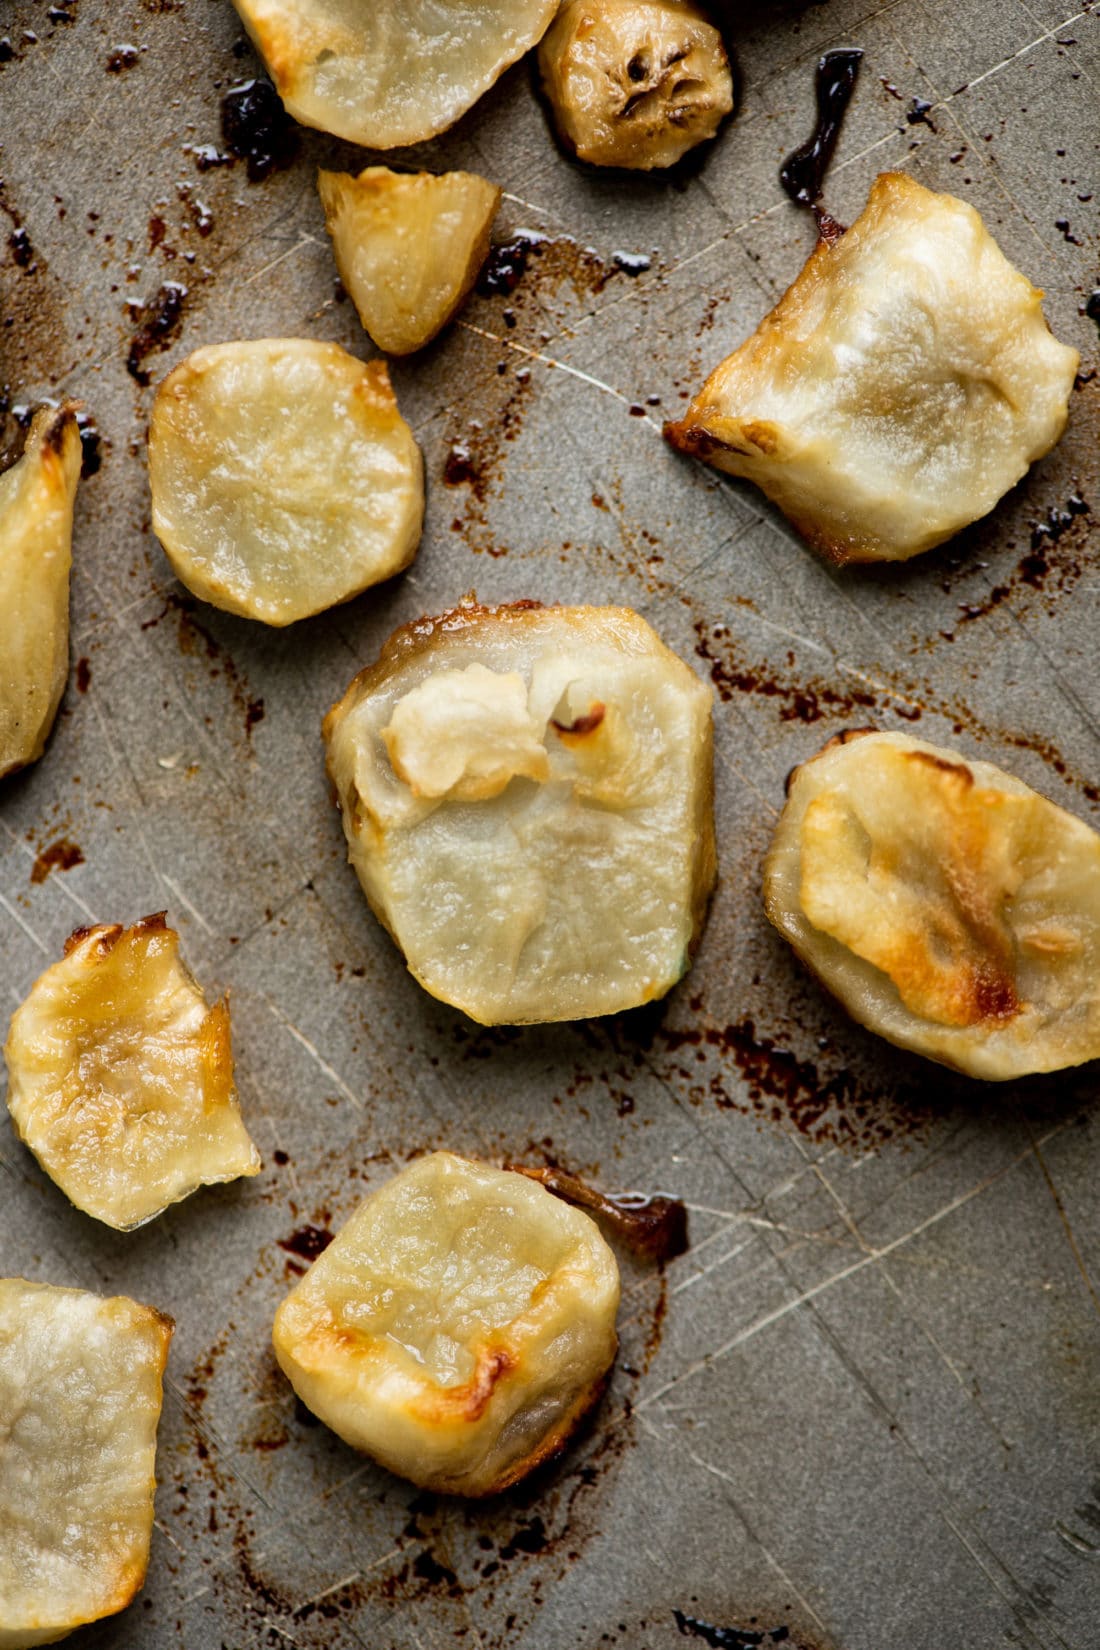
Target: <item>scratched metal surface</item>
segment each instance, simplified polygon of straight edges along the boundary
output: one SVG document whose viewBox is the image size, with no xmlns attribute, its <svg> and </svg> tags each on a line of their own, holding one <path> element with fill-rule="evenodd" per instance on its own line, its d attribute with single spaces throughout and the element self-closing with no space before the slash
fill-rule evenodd
<svg viewBox="0 0 1100 1650">
<path fill-rule="evenodd" d="M 7 0 L 0 19 L 14 55 L 1 65 L 3 379 L 17 400 L 63 390 L 84 399 L 102 431 L 102 466 L 78 497 L 73 584 L 73 679 L 46 758 L 0 793 L 0 947 L 4 1001 L 13 1007 L 74 925 L 167 909 L 203 982 L 230 991 L 242 1103 L 266 1164 L 257 1180 L 199 1194 L 135 1235 L 117 1236 L 71 1210 L 3 1124 L 0 1137 L 0 1270 L 154 1301 L 177 1318 L 161 1432 L 157 1524 L 146 1590 L 129 1612 L 74 1639 L 90 1648 L 246 1646 L 673 1646 L 675 1609 L 715 1622 L 780 1628 L 810 1650 L 938 1650 L 945 1644 L 1091 1650 L 1100 1642 L 1100 1439 L 1096 1070 L 986 1089 L 894 1053 L 859 1031 L 804 976 L 762 918 L 758 874 L 788 769 L 845 724 L 899 726 L 993 759 L 1100 826 L 1097 516 L 1096 328 L 1082 310 L 1096 276 L 1096 152 L 1100 39 L 1089 10 L 1062 0 L 756 6 L 734 27 L 741 109 L 703 165 L 672 181 L 599 177 L 572 166 L 552 143 L 523 65 L 418 161 L 481 170 L 505 187 L 500 234 L 525 226 L 552 238 L 511 298 L 476 298 L 441 342 L 393 375 L 426 457 L 430 501 L 423 547 L 409 576 L 318 620 L 273 633 L 184 600 L 149 530 L 143 439 L 155 381 L 192 347 L 239 336 L 307 334 L 370 353 L 349 303 L 338 301 L 313 180 L 315 164 L 355 165 L 352 149 L 304 132 L 293 163 L 252 185 L 241 163 L 199 171 L 193 145 L 218 145 L 221 93 L 257 67 L 226 0 Z M 395 624 L 476 589 L 483 598 L 543 597 L 633 604 L 716 685 L 720 886 L 694 971 L 658 1010 L 603 1023 L 484 1034 L 418 990 L 358 893 L 322 774 L 319 718 Z M 776 164 L 811 124 L 813 58 L 828 44 L 859 44 L 868 54 L 827 194 L 833 213 L 850 220 L 877 170 L 897 166 L 971 201 L 1046 296 L 1051 323 L 1086 356 L 1066 439 L 984 524 L 902 570 L 830 572 L 747 487 L 728 483 L 666 449 L 659 424 L 778 296 L 809 250 L 812 226 L 780 197 Z M 694 1245 L 664 1277 L 624 1260 L 623 1356 L 595 1428 L 538 1485 L 478 1508 L 425 1498 L 361 1460 L 297 1411 L 268 1354 L 267 1327 L 294 1265 L 284 1243 L 303 1225 L 332 1226 L 412 1151 L 439 1144 L 493 1156 L 554 1157 L 610 1188 L 662 1186 L 689 1202 Z M 188 288 L 179 323 L 143 389 L 125 367 L 138 305 L 170 280 Z M 1058 540 L 1035 528 L 1077 493 L 1093 506 Z M 443 481 L 453 444 L 467 444 L 474 479 Z M 651 258 L 635 279 L 614 270 L 616 250 Z M 35 255 L 20 267 L 6 238 L 21 224 Z"/>
</svg>

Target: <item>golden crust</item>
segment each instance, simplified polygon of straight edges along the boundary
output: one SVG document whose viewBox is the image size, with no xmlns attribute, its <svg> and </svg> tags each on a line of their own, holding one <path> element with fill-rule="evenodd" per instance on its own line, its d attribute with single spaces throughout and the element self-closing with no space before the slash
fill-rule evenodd
<svg viewBox="0 0 1100 1650">
<path fill-rule="evenodd" d="M 277 1358 L 301 1399 L 348 1442 L 420 1485 L 444 1492 L 477 1496 L 497 1493 L 558 1452 L 603 1391 L 616 1348 L 617 1267 L 595 1224 L 524 1177 L 437 1152 L 419 1160 L 366 1200 L 279 1308 L 272 1332 Z"/>
<path fill-rule="evenodd" d="M 1100 835 L 989 763 L 964 761 L 906 735 L 871 733 L 831 744 L 795 771 L 765 869 L 765 905 L 770 918 L 854 1017 L 891 1040 L 974 1075 L 997 1080 L 1074 1065 L 1100 1055 Z"/>
<path fill-rule="evenodd" d="M 140 1225 L 201 1185 L 257 1174 L 261 1162 L 241 1119 L 234 1085 L 228 1004 L 224 999 L 210 1007 L 178 954 L 179 937 L 158 912 L 127 929 L 118 924 L 79 929 L 70 937 L 62 960 L 44 972 L 13 1016 L 4 1051 L 9 1071 L 8 1106 L 20 1137 L 76 1207 L 121 1230 Z"/>
<path fill-rule="evenodd" d="M 760 486 L 812 546 L 836 563 L 904 559 L 930 549 L 985 513 L 1062 435 L 1079 357 L 1052 337 L 1041 312 L 1042 294 L 1004 258 L 974 209 L 950 196 L 932 193 L 904 174 L 887 172 L 874 181 L 864 213 L 838 240 L 820 241 L 796 280 L 750 338 L 714 370 L 681 419 L 665 426 L 670 444 Z"/>
</svg>

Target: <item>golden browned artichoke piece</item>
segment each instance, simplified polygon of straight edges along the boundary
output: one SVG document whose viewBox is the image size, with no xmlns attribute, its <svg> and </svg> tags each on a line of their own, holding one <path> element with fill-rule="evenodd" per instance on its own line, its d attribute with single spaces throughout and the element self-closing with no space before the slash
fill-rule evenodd
<svg viewBox="0 0 1100 1650">
<path fill-rule="evenodd" d="M 162 1400 L 162 1377 L 173 1327 L 170 1319 L 126 1297 L 103 1298 L 89 1292 L 0 1278 L 0 1646 L 13 1650 L 55 1642 L 80 1626 L 122 1611 L 144 1583 L 154 1518 L 156 1436 Z"/>
<path fill-rule="evenodd" d="M 810 544 L 838 563 L 906 559 L 934 547 L 986 513 L 1061 436 L 1079 355 L 1053 338 L 1041 310 L 1041 293 L 1005 258 L 973 208 L 949 195 L 933 193 L 902 173 L 879 176 L 861 217 L 835 241 L 821 240 L 798 278 L 751 338 L 713 371 L 681 420 L 665 427 L 672 444 L 762 488 Z"/>
<path fill-rule="evenodd" d="M 369 148 L 385 149 L 418 143 L 447 129 L 479 99 L 506 69 L 538 41 L 554 15 L 558 0 L 233 0 L 289 112 L 300 121 Z"/>
<path fill-rule="evenodd" d="M 177 576 L 194 594 L 222 609 L 275 626 L 284 626 L 349 599 L 409 566 L 420 542 L 424 503 L 422 458 L 412 433 L 399 411 L 384 361 L 361 362 L 335 344 L 303 339 L 267 339 L 235 342 L 198 349 L 170 373 L 157 391 L 150 424 L 149 466 L 154 528 Z"/>
<path fill-rule="evenodd" d="M 346 1441 L 418 1485 L 447 1493 L 482 1496 L 505 1489 L 556 1453 L 601 1394 L 617 1348 L 618 1267 L 593 1220 L 524 1176 L 438 1151 L 418 1161 L 368 1196 L 280 1306 L 272 1333 L 277 1359 L 302 1401 Z"/>
<path fill-rule="evenodd" d="M 402 174 L 377 165 L 354 175 L 319 171 L 318 185 L 340 278 L 355 304 L 363 326 L 380 349 L 399 356 L 422 348 L 447 324 L 469 293 L 489 250 L 491 225 L 501 198 L 501 189 L 475 174 L 464 172 Z"/>
<path fill-rule="evenodd" d="M 693 0 L 566 0 L 539 47 L 539 65 L 543 87 L 562 138 L 581 159 L 597 165 L 647 170 L 671 166 L 699 143 L 714 137 L 720 124 L 733 107 L 732 77 L 721 35 Z"/>
<path fill-rule="evenodd" d="M 13 1016 L 4 1050 L 9 1074 L 7 1101 L 17 1132 L 44 1169 L 79 1209 L 122 1231 L 144 1223 L 200 1186 L 257 1174 L 261 1162 L 242 1121 L 234 1085 L 228 1005 L 225 999 L 210 1007 L 179 955 L 179 938 L 159 913 L 125 929 L 117 925 L 78 930 L 68 941 L 64 958 L 45 971 Z"/>
<path fill-rule="evenodd" d="M 1100 1057 L 1100 834 L 989 762 L 964 760 L 951 752 L 899 733 L 867 733 L 834 739 L 814 758 L 796 769 L 765 867 L 765 905 L 771 921 L 855 1019 L 895 1043 L 977 1077 L 999 1080 L 1071 1066 Z"/>
<path fill-rule="evenodd" d="M 40 409 L 31 424 L 22 456 L 0 479 L 0 778 L 41 757 L 68 679 L 69 589 L 73 508 L 81 467 L 81 441 L 72 407 Z"/>
<path fill-rule="evenodd" d="M 486 1024 L 552 1021 L 617 1012 L 663 996 L 689 967 L 715 874 L 712 798 L 711 692 L 635 612 L 615 607 L 549 607 L 523 602 L 499 607 L 471 605 L 408 625 L 391 637 L 378 662 L 361 673 L 325 721 L 328 767 L 340 803 L 351 858 L 372 907 L 401 947 L 411 972 L 429 992 Z"/>
</svg>

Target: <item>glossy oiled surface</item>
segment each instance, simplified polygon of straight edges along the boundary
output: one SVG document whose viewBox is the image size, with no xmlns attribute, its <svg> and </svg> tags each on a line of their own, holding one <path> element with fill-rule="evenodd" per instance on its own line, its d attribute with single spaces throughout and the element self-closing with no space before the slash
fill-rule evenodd
<svg viewBox="0 0 1100 1650">
<path fill-rule="evenodd" d="M 175 12 L 76 0 L 70 25 L 23 0 L 3 19 L 18 57 L 2 66 L 4 200 L 26 225 L 37 268 L 25 273 L 2 244 L 3 379 L 29 394 L 59 388 L 85 399 L 104 433 L 103 464 L 76 499 L 71 684 L 44 760 L 0 791 L 0 967 L 10 1008 L 82 921 L 130 921 L 164 906 L 210 999 L 230 988 L 241 1109 L 266 1163 L 258 1178 L 198 1193 L 136 1234 L 114 1235 L 70 1209 L 5 1126 L 0 1141 L 0 1242 L 11 1272 L 151 1300 L 177 1318 L 160 1435 L 158 1521 L 143 1600 L 83 1642 L 103 1650 L 181 1650 L 208 1644 L 488 1650 L 682 1646 L 672 1609 L 732 1624 L 788 1625 L 800 1646 L 941 1650 L 945 1643 L 1092 1650 L 1097 1616 L 1097 1069 L 984 1087 L 892 1049 L 851 1025 L 766 922 L 758 889 L 788 770 L 843 727 L 873 722 L 992 760 L 1095 826 L 1099 823 L 1095 379 L 1073 392 L 1067 436 L 984 525 L 902 568 L 830 572 L 753 490 L 670 452 L 658 433 L 801 269 L 813 232 L 778 189 L 778 163 L 812 126 L 814 61 L 826 45 L 861 45 L 868 54 L 825 199 L 849 223 L 878 171 L 897 167 L 971 202 L 1044 299 L 1053 330 L 1096 368 L 1097 326 L 1080 312 L 1096 279 L 1095 199 L 1096 23 L 1071 3 L 768 5 L 735 32 L 740 111 L 700 171 L 678 181 L 583 173 L 557 151 L 521 66 L 452 134 L 414 153 L 414 165 L 471 169 L 505 187 L 497 235 L 527 227 L 594 252 L 547 244 L 510 296 L 477 297 L 425 356 L 394 366 L 397 399 L 425 452 L 429 497 L 425 540 L 410 573 L 339 610 L 277 634 L 185 600 L 150 533 L 141 446 L 157 379 L 192 348 L 238 336 L 306 335 L 368 352 L 350 303 L 336 303 L 314 168 L 358 170 L 374 157 L 305 132 L 294 165 L 253 186 L 242 163 L 200 172 L 187 145 L 219 144 L 219 96 L 255 68 L 229 4 L 192 0 Z M 693 970 L 660 1008 L 604 1024 L 484 1034 L 417 987 L 362 899 L 324 779 L 320 719 L 397 623 L 451 605 L 473 586 L 486 601 L 528 596 L 632 605 L 722 690 L 716 720 L 719 886 Z M 609 1188 L 677 1191 L 692 1204 L 692 1249 L 659 1277 L 625 1257 L 620 1362 L 594 1431 L 539 1486 L 475 1508 L 423 1500 L 302 1418 L 268 1351 L 270 1322 L 301 1258 L 415 1149 L 435 1146 L 537 1163 L 545 1151 Z M 149 301 L 168 280 L 188 287 L 171 348 L 147 355 L 148 390 L 128 376 L 129 300 Z M 1056 540 L 1041 527 L 1076 494 L 1091 504 Z M 109 75 L 106 61 L 122 44 L 146 45 L 133 67 Z M 612 270 L 616 251 L 650 258 L 637 278 Z M 929 124 L 905 122 L 914 96 L 930 102 Z"/>
</svg>

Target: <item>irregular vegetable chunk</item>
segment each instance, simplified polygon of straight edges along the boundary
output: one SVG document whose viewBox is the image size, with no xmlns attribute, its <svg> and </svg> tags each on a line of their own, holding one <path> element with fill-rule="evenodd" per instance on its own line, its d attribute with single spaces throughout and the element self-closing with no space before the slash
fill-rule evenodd
<svg viewBox="0 0 1100 1650">
<path fill-rule="evenodd" d="M 799 277 L 751 338 L 714 370 L 680 421 L 665 426 L 672 444 L 759 485 L 812 545 L 837 562 L 905 559 L 932 548 L 987 512 L 1063 434 L 1078 354 L 1053 338 L 1041 311 L 1041 293 L 1006 259 L 972 207 L 948 195 L 933 193 L 901 173 L 879 176 L 862 215 L 838 240 L 820 241 Z"/>
<path fill-rule="evenodd" d="M 427 990 L 485 1024 L 548 1021 L 615 1012 L 662 996 L 688 968 L 715 875 L 712 805 L 711 693 L 634 612 L 619 608 L 545 608 L 530 602 L 500 607 L 467 606 L 406 626 L 389 639 L 378 662 L 358 676 L 324 723 L 329 769 L 343 813 L 350 856 L 369 900 L 404 952 L 409 969 Z"/>
<path fill-rule="evenodd" d="M 321 611 L 399 572 L 412 561 L 420 540 L 424 503 L 422 459 L 411 430 L 399 413 L 384 361 L 360 362 L 335 344 L 292 339 L 243 341 L 199 349 L 171 372 L 157 391 L 150 425 L 149 462 L 154 526 L 175 573 L 194 594 L 228 611 L 280 627 Z"/>
<path fill-rule="evenodd" d="M 506 69 L 538 41 L 554 15 L 558 0 L 368 0 L 233 0 L 236 7 L 289 112 L 300 121 L 369 148 L 385 149 L 418 143 L 447 129 L 479 99 Z"/>
<path fill-rule="evenodd" d="M 170 1319 L 126 1297 L 106 1298 L 78 1290 L 12 1279 L 0 1279 L 0 1644 L 11 1650 L 54 1642 L 76 1628 L 123 1610 L 144 1583 L 154 1516 L 156 1434 L 162 1399 L 162 1377 L 173 1327 Z"/>
<path fill-rule="evenodd" d="M 540 76 L 560 134 L 581 159 L 599 165 L 649 170 L 671 166 L 699 142 L 713 138 L 722 120 L 733 108 L 732 76 L 720 33 L 692 0 L 566 0 L 539 47 Z"/>
<path fill-rule="evenodd" d="M 856 1019 L 892 1041 L 978 1077 L 998 1080 L 1071 1066 L 1100 1056 L 1100 834 L 990 763 L 962 761 L 950 752 L 903 735 L 870 733 L 833 742 L 796 771 L 765 868 L 765 905 L 771 920 Z"/>
<path fill-rule="evenodd" d="M 318 185 L 340 278 L 355 304 L 361 322 L 376 344 L 389 354 L 402 355 L 420 349 L 439 333 L 467 297 L 489 252 L 491 226 L 501 198 L 501 190 L 475 174 L 465 172 L 400 174 L 378 165 L 355 175 L 319 171 Z"/>
<path fill-rule="evenodd" d="M 40 758 L 63 694 L 68 672 L 69 588 L 73 507 L 81 466 L 81 444 L 73 409 L 42 408 L 32 420 L 21 459 L 0 477 L 0 778 Z"/>
<path fill-rule="evenodd" d="M 280 1306 L 272 1335 L 277 1359 L 302 1401 L 352 1446 L 368 1452 L 390 1470 L 434 1491 L 479 1496 L 502 1490 L 557 1453 L 602 1392 L 615 1352 L 619 1277 L 615 1259 L 589 1216 L 567 1205 L 524 1176 L 437 1151 L 410 1166 L 365 1200 Z"/>
<path fill-rule="evenodd" d="M 125 930 L 117 925 L 78 930 L 68 940 L 64 958 L 45 971 L 13 1016 L 4 1050 L 9 1076 L 7 1102 L 19 1136 L 77 1208 L 123 1231 L 144 1223 L 200 1186 L 256 1174 L 262 1165 L 241 1118 L 234 1086 L 228 1004 L 224 999 L 211 1008 L 178 954 L 179 937 L 158 913 Z"/>
</svg>

